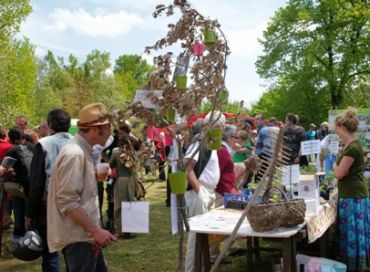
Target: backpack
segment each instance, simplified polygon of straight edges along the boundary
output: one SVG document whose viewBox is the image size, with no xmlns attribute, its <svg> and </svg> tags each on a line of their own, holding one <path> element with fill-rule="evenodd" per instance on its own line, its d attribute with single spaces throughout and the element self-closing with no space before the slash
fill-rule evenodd
<svg viewBox="0 0 370 272">
<path fill-rule="evenodd" d="M 18 145 L 20 149 L 21 158 L 22 164 L 26 167 L 27 171 L 27 177 L 28 181 L 30 180 L 31 170 L 31 164 L 33 156 L 33 152 L 25 145 Z"/>
</svg>

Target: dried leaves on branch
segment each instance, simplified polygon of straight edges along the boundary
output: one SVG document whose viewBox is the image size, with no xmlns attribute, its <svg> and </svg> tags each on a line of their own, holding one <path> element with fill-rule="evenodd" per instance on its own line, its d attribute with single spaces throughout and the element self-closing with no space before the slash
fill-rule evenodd
<svg viewBox="0 0 370 272">
<path fill-rule="evenodd" d="M 165 119 L 166 115 L 166 109 L 172 108 L 181 116 L 188 116 L 188 113 L 196 111 L 204 99 L 212 101 L 216 109 L 220 109 L 222 102 L 218 95 L 222 92 L 226 91 L 225 78 L 227 66 L 226 59 L 230 52 L 225 38 L 220 28 L 220 24 L 215 20 L 209 20 L 204 17 L 185 0 L 175 0 L 172 4 L 167 6 L 162 4 L 156 6 L 156 9 L 153 14 L 155 19 L 164 15 L 169 17 L 174 15 L 176 11 L 181 11 L 181 17 L 177 22 L 168 24 L 168 31 L 166 36 L 160 39 L 153 45 L 145 48 L 145 52 L 149 54 L 155 51 L 162 50 L 178 43 L 181 47 L 180 55 L 185 56 L 191 56 L 190 68 L 188 76 L 188 84 L 187 88 L 183 90 L 179 90 L 176 86 L 175 80 L 172 79 L 174 67 L 182 64 L 176 63 L 176 56 L 171 52 L 167 52 L 161 55 L 154 57 L 154 63 L 158 69 L 151 76 L 147 88 L 150 97 L 150 90 L 159 90 L 163 91 L 162 96 L 151 96 L 150 98 L 153 104 L 157 105 L 157 111 L 145 109 L 140 102 L 126 104 L 125 111 L 120 112 L 120 119 L 126 119 L 135 116 L 147 122 L 147 124 L 158 124 L 159 119 Z M 214 31 L 216 37 L 213 42 L 208 42 L 205 37 L 205 31 Z M 201 52 L 195 52 L 195 46 L 200 46 Z"/>
</svg>

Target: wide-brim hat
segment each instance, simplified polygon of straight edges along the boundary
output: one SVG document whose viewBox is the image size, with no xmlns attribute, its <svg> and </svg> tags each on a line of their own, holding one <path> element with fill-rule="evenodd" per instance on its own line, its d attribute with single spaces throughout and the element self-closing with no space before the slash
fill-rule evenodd
<svg viewBox="0 0 370 272">
<path fill-rule="evenodd" d="M 88 128 L 92 127 L 105 125 L 110 124 L 110 119 L 104 104 L 100 103 L 94 103 L 87 105 L 80 110 L 78 114 L 79 120 L 76 125 L 80 128 Z"/>
</svg>

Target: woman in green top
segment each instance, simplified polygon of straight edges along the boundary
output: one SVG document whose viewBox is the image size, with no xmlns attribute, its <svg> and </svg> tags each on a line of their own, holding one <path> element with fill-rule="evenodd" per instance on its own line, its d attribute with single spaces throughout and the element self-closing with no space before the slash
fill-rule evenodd
<svg viewBox="0 0 370 272">
<path fill-rule="evenodd" d="M 360 143 L 355 137 L 359 122 L 354 108 L 350 108 L 335 119 L 335 131 L 342 141 L 344 146 L 337 158 L 337 166 L 334 171 L 334 173 L 338 181 L 339 207 L 340 254 L 341 260 L 347 264 L 348 271 L 361 271 L 365 268 L 370 265 L 370 201 L 368 195 L 368 188 L 364 177 L 365 163 L 362 147 Z"/>
</svg>

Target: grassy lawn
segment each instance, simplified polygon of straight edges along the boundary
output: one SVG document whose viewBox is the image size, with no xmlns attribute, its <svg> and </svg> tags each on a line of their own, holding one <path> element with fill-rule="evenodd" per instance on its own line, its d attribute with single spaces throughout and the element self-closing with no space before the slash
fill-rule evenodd
<svg viewBox="0 0 370 272">
<path fill-rule="evenodd" d="M 150 234 L 137 234 L 134 238 L 121 240 L 114 245 L 104 250 L 105 257 L 108 263 L 110 271 L 124 271 L 128 272 L 147 271 L 176 271 L 177 265 L 177 257 L 178 237 L 171 234 L 170 215 L 170 209 L 165 206 L 165 194 L 166 186 L 165 182 L 156 182 L 148 189 L 147 199 L 150 203 Z M 11 231 L 4 231 L 2 256 L 0 260 L 0 271 L 24 272 L 29 271 L 41 271 L 41 258 L 31 262 L 24 262 L 12 257 L 7 248 L 6 244 L 11 235 Z M 235 257 L 227 256 L 225 260 L 232 261 L 230 264 L 220 264 L 218 271 L 245 271 L 247 267 L 245 256 Z M 252 271 L 271 271 L 271 264 L 269 256 L 262 255 L 262 260 L 266 260 L 266 262 L 261 262 L 257 265 L 247 270 Z M 150 184 L 148 181 L 144 183 L 146 187 Z M 64 271 L 64 261 L 62 260 L 63 267 L 62 271 Z"/>
</svg>

